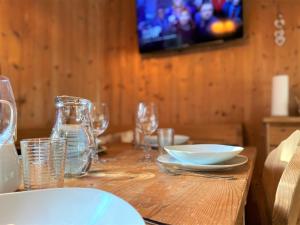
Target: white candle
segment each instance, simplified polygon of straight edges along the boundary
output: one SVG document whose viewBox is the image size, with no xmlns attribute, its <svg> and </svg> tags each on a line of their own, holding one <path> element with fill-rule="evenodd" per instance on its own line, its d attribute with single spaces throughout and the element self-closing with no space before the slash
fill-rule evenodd
<svg viewBox="0 0 300 225">
<path fill-rule="evenodd" d="M 288 75 L 277 75 L 273 77 L 272 84 L 272 102 L 271 115 L 274 116 L 288 116 L 289 102 L 289 79 Z"/>
</svg>

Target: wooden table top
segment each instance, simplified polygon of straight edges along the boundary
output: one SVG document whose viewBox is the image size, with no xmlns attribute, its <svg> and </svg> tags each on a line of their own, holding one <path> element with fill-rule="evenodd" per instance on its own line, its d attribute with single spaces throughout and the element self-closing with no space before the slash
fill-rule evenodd
<svg viewBox="0 0 300 225">
<path fill-rule="evenodd" d="M 211 178 L 194 175 L 171 175 L 161 172 L 155 162 L 147 165 L 139 161 L 143 155 L 143 151 L 134 149 L 132 145 L 126 144 L 114 144 L 108 148 L 107 153 L 100 158 L 107 159 L 107 163 L 93 165 L 89 174 L 80 178 L 73 178 L 65 179 L 65 187 L 89 187 L 96 188 L 110 192 L 122 198 L 127 201 L 137 209 L 142 216 L 158 221 L 174 225 L 183 225 L 194 224 L 211 225 L 215 224 L 230 225 L 237 224 L 243 211 L 253 170 L 256 153 L 256 149 L 251 147 L 244 150 L 243 154 L 249 158 L 249 162 L 245 165 L 230 171 L 214 173 L 212 174 L 228 175 L 233 176 L 238 179 Z M 153 151 L 156 156 L 157 151 Z"/>
<path fill-rule="evenodd" d="M 267 117 L 263 119 L 263 122 L 266 123 L 290 123 L 294 124 L 295 123 L 300 123 L 300 116 L 295 117 L 285 116 L 274 116 L 270 117 Z"/>
</svg>

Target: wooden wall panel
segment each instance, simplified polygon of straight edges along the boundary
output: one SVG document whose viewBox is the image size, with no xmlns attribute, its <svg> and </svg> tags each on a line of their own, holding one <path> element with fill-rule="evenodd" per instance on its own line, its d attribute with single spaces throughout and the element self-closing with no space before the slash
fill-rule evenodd
<svg viewBox="0 0 300 225">
<path fill-rule="evenodd" d="M 205 122 L 242 122 L 245 126 L 246 143 L 259 147 L 257 165 L 262 165 L 265 157 L 264 130 L 262 118 L 270 115 L 271 82 L 272 76 L 278 73 L 286 73 L 290 75 L 291 85 L 291 93 L 300 96 L 300 0 L 244 0 L 247 19 L 247 38 L 243 42 L 208 48 L 197 48 L 184 51 L 161 54 L 150 57 L 143 57 L 138 53 L 135 23 L 135 0 L 0 0 L 0 71 L 11 79 L 18 106 L 18 127 L 23 129 L 52 127 L 55 114 L 54 97 L 62 94 L 82 96 L 95 101 L 105 101 L 109 103 L 111 114 L 111 124 L 123 126 L 133 125 L 136 103 L 141 100 L 155 101 L 159 106 L 160 122 L 167 124 L 191 124 Z M 287 43 L 281 48 L 275 45 L 273 39 L 274 28 L 273 24 L 278 8 L 282 12 L 286 20 Z M 291 96 L 291 112 L 295 114 L 296 106 L 295 102 Z"/>
<path fill-rule="evenodd" d="M 150 100 L 158 102 L 161 122 L 168 123 L 234 122 L 243 122 L 246 126 L 246 135 L 247 143 L 263 147 L 263 134 L 262 117 L 270 115 L 270 105 L 271 79 L 275 73 L 290 73 L 292 92 L 300 95 L 299 55 L 300 47 L 300 18 L 298 14 L 300 7 L 300 2 L 296 0 L 277 0 L 286 20 L 287 43 L 281 48 L 274 45 L 273 38 L 273 22 L 277 11 L 276 1 L 271 0 L 259 1 L 246 1 L 247 29 L 248 36 L 245 42 L 210 48 L 199 48 L 192 50 L 162 54 L 143 58 L 138 52 L 135 27 L 134 0 L 0 0 L 0 61 L 2 72 L 11 78 L 18 104 L 20 128 L 40 128 L 52 125 L 55 114 L 54 97 L 63 94 L 83 96 L 94 101 L 108 101 L 111 111 L 111 125 L 126 125 L 133 124 L 135 105 L 140 100 Z M 295 111 L 295 102 L 291 102 L 291 109 Z"/>
</svg>

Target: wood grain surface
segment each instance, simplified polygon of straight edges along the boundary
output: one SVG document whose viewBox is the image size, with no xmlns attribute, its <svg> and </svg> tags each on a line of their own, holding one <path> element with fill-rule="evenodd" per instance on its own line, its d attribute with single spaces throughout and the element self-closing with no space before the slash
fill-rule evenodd
<svg viewBox="0 0 300 225">
<path fill-rule="evenodd" d="M 300 4 L 299 0 L 245 0 L 246 36 L 244 41 L 223 46 L 204 48 L 194 48 L 181 52 L 174 52 L 145 57 L 138 53 L 135 19 L 135 0 L 0 0 L 0 71 L 11 79 L 18 107 L 18 128 L 23 129 L 51 129 L 55 115 L 54 96 L 64 94 L 82 96 L 95 101 L 103 100 L 109 103 L 111 115 L 110 124 L 114 126 L 133 125 L 136 102 L 143 100 L 154 101 L 158 104 L 160 121 L 171 125 L 180 124 L 237 122 L 245 125 L 245 144 L 258 146 L 257 168 L 258 179 L 265 159 L 265 135 L 262 123 L 263 117 L 270 115 L 271 93 L 271 79 L 274 74 L 285 73 L 290 74 L 291 113 L 296 115 L 296 104 L 293 98 L 294 94 L 300 96 L 300 78 L 299 74 L 300 46 L 299 18 Z M 285 31 L 287 41 L 283 47 L 277 47 L 274 43 L 274 23 L 278 10 L 283 14 L 286 22 Z"/>
<path fill-rule="evenodd" d="M 161 172 L 155 162 L 147 165 L 138 161 L 143 155 L 143 151 L 134 149 L 131 145 L 125 144 L 114 144 L 108 148 L 107 153 L 102 158 L 108 161 L 103 164 L 94 165 L 88 175 L 80 178 L 65 179 L 65 186 L 76 187 L 91 187 L 100 189 L 111 192 L 124 199 L 134 206 L 144 217 L 175 225 L 194 225 L 198 224 L 205 225 L 230 225 L 237 224 L 243 212 L 244 207 L 252 174 L 256 153 L 255 148 L 248 148 L 242 153 L 249 157 L 249 162 L 245 165 L 230 171 L 214 172 L 212 173 L 222 176 L 234 176 L 236 179 L 231 180 L 222 178 L 202 177 L 195 175 L 171 175 Z M 153 151 L 154 157 L 158 153 Z"/>
<path fill-rule="evenodd" d="M 54 106 L 54 96 L 64 94 L 82 96 L 97 101 L 106 101 L 110 104 L 112 125 L 132 125 L 136 102 L 140 100 L 152 100 L 159 104 L 160 121 L 175 124 L 189 124 L 205 122 L 243 122 L 246 126 L 246 141 L 252 145 L 260 144 L 261 153 L 264 149 L 261 123 L 262 118 L 270 114 L 271 78 L 275 73 L 286 73 L 290 75 L 291 87 L 291 94 L 300 94 L 299 84 L 300 80 L 298 63 L 300 47 L 299 17 L 300 3 L 296 0 L 261 0 L 245 1 L 246 35 L 245 41 L 220 47 L 198 48 L 181 52 L 174 52 L 146 57 L 141 56 L 138 52 L 135 20 L 135 0 L 71 0 L 67 1 L 57 0 L 0 0 L 0 61 L 1 73 L 10 76 L 18 105 L 19 129 L 52 127 L 55 115 Z M 280 48 L 275 45 L 273 39 L 274 28 L 273 24 L 278 7 L 284 16 L 286 23 L 285 29 L 287 40 L 286 44 Z M 291 107 L 295 110 L 296 104 L 291 97 Z"/>
<path fill-rule="evenodd" d="M 263 205 L 264 203 L 265 216 L 268 218 L 264 218 L 268 221 L 268 224 L 271 224 L 275 198 L 277 187 L 283 172 L 287 166 L 287 162 L 280 160 L 281 153 L 282 149 L 275 148 L 268 156 L 266 160 L 263 172 L 262 181 L 264 189 L 264 198 L 262 202 Z"/>
<path fill-rule="evenodd" d="M 299 169 L 300 161 L 300 148 L 299 146 L 293 157 L 286 167 L 280 179 L 276 193 L 272 218 L 272 225 L 280 225 L 284 224 L 289 225 L 295 225 L 300 224 L 299 218 L 300 218 L 300 187 L 300 167 Z"/>
<path fill-rule="evenodd" d="M 267 158 L 265 162 L 262 179 L 262 183 L 264 188 L 264 202 L 261 203 L 265 206 L 265 213 L 267 224 L 271 224 L 272 218 L 272 214 L 276 216 L 275 220 L 275 224 L 295 224 L 290 221 L 289 215 L 293 210 L 293 214 L 295 210 L 289 207 L 298 207 L 297 204 L 293 205 L 292 201 L 296 201 L 299 201 L 295 194 L 294 200 L 292 200 L 291 193 L 298 192 L 297 188 L 298 188 L 299 177 L 299 172 L 294 171 L 298 169 L 297 164 L 299 161 L 299 154 L 297 154 L 300 148 L 297 146 L 300 142 L 300 131 L 296 131 L 282 142 L 278 147 L 271 151 Z M 285 218 L 286 222 L 282 222 Z M 274 210 L 277 212 L 274 214 Z"/>
</svg>

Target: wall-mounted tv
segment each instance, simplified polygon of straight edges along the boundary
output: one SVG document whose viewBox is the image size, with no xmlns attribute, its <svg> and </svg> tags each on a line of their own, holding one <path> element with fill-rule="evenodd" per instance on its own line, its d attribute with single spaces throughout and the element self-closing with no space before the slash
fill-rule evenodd
<svg viewBox="0 0 300 225">
<path fill-rule="evenodd" d="M 238 39 L 243 37 L 244 30 L 243 7 L 243 0 L 136 0 L 137 24 L 139 47 L 141 53 L 147 53 L 169 49 L 179 49 L 188 47 L 196 44 L 200 44 L 212 42 L 224 42 L 230 40 Z"/>
</svg>

